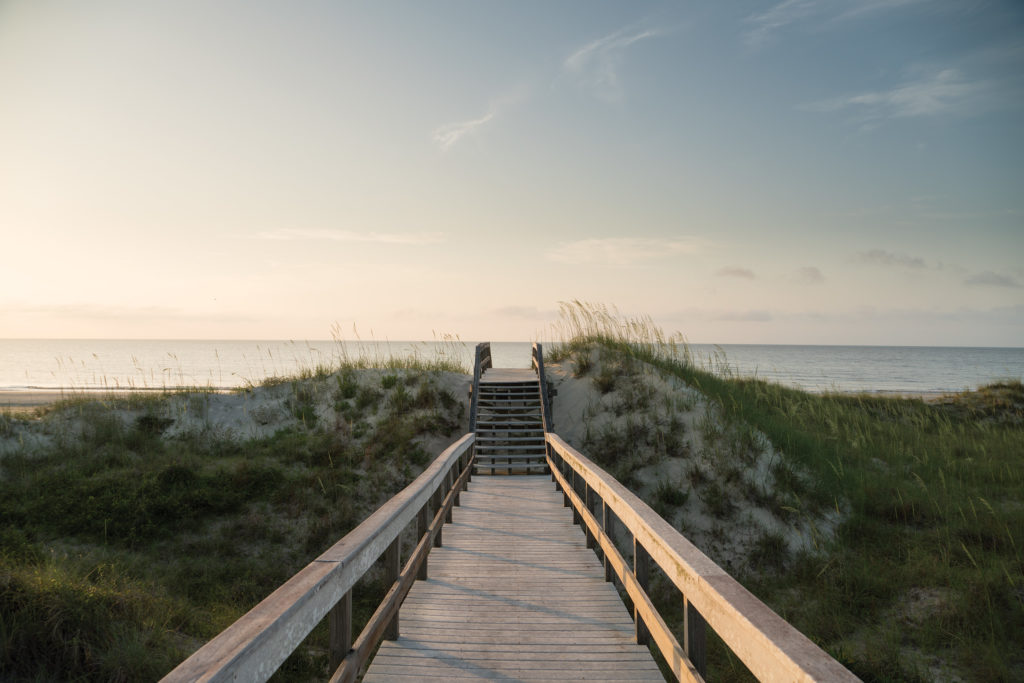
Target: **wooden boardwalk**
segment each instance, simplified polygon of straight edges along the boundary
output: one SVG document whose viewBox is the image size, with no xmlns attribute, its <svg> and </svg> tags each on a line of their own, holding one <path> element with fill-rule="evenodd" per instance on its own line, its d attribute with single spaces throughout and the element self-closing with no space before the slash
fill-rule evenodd
<svg viewBox="0 0 1024 683">
<path fill-rule="evenodd" d="M 482 373 L 480 381 L 482 384 L 493 383 L 518 382 L 530 382 L 536 384 L 537 380 L 537 375 L 534 370 L 530 369 L 496 368 L 489 368 Z"/>
<path fill-rule="evenodd" d="M 453 523 L 444 526 L 443 545 L 429 554 L 429 578 L 415 583 L 400 611 L 400 638 L 382 643 L 363 680 L 367 683 L 397 680 L 484 680 L 519 681 L 584 680 L 619 681 L 665 681 L 647 648 L 635 644 L 633 623 L 615 588 L 604 580 L 604 570 L 593 551 L 586 548 L 584 534 L 572 522 L 572 515 L 547 475 L 474 477 L 453 513 Z"/>
<path fill-rule="evenodd" d="M 327 622 L 333 683 L 354 683 L 369 661 L 364 682 L 459 680 L 540 681 L 568 680 L 665 681 L 647 647 L 636 645 L 636 635 L 656 649 L 673 680 L 698 682 L 706 679 L 705 632 L 711 629 L 758 680 L 857 681 L 855 676 L 740 585 L 638 497 L 554 433 L 541 343 L 532 345 L 532 370 L 492 368 L 489 342 L 476 345 L 469 431 L 441 452 L 413 482 L 167 675 L 164 682 L 268 680 L 317 626 Z M 358 636 L 352 630 L 352 593 L 358 583 L 373 566 L 382 567 L 390 589 Z M 683 612 L 682 643 L 664 621 L 646 591 L 655 566 L 675 585 Z M 565 493 L 558 493 L 547 475 L 477 476 L 469 482 L 471 472 L 527 470 L 546 467 Z M 638 617 L 639 634 L 612 584 L 604 581 L 606 568 L 628 594 Z M 623 557 L 608 530 L 610 520 L 634 545 L 629 559 Z M 587 546 L 583 532 L 571 522 L 575 515 L 604 556 L 607 568 Z M 417 543 L 403 554 L 401 540 L 415 524 Z"/>
</svg>

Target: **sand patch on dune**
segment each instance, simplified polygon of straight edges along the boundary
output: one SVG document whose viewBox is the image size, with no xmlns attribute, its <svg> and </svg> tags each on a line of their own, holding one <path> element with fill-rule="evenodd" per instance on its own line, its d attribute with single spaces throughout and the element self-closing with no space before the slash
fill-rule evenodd
<svg viewBox="0 0 1024 683">
<path fill-rule="evenodd" d="M 83 437 L 106 421 L 115 421 L 125 430 L 144 428 L 157 430 L 164 439 L 202 438 L 235 440 L 264 439 L 286 429 L 371 430 L 386 416 L 387 401 L 409 400 L 409 411 L 422 410 L 415 405 L 416 394 L 424 386 L 448 395 L 461 406 L 461 434 L 468 428 L 468 392 L 472 379 L 459 373 L 371 369 L 352 369 L 321 376 L 274 381 L 259 386 L 231 392 L 184 392 L 168 394 L 121 394 L 104 397 L 83 397 L 57 404 L 37 417 L 18 415 L 0 415 L 0 454 L 18 452 L 28 454 L 40 452 Z M 450 441 L 449 436 L 427 433 L 417 437 L 428 452 L 440 452 Z"/>
<path fill-rule="evenodd" d="M 818 543 L 832 534 L 841 516 L 834 510 L 809 510 L 797 495 L 805 476 L 756 429 L 727 421 L 718 407 L 683 381 L 648 364 L 613 351 L 594 348 L 549 365 L 546 373 L 556 392 L 552 404 L 555 431 L 631 489 L 721 566 L 731 571 L 782 570 L 797 553 L 814 550 Z"/>
</svg>

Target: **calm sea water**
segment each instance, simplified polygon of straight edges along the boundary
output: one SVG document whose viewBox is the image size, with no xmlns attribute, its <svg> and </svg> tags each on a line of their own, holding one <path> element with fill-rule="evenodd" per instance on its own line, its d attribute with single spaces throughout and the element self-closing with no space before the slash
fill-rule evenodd
<svg viewBox="0 0 1024 683">
<path fill-rule="evenodd" d="M 67 389 L 169 388 L 187 386 L 236 387 L 346 358 L 418 355 L 429 359 L 439 354 L 470 367 L 475 343 L 397 342 L 345 342 L 125 340 L 0 340 L 0 390 Z M 694 357 L 713 367 L 816 391 L 873 391 L 919 393 L 957 391 L 1002 379 L 1024 378 L 1024 348 L 890 347 L 862 346 L 722 345 L 691 345 Z M 529 367 L 530 358 L 529 342 L 491 342 L 494 365 L 501 367 Z"/>
</svg>

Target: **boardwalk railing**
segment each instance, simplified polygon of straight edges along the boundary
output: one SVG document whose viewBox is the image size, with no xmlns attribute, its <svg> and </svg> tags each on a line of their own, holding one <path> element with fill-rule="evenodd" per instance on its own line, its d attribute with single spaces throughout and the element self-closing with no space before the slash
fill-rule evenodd
<svg viewBox="0 0 1024 683">
<path fill-rule="evenodd" d="M 552 432 L 547 434 L 548 460 L 552 476 L 585 533 L 588 547 L 598 546 L 604 556 L 606 581 L 616 575 L 633 603 L 638 642 L 653 641 L 679 680 L 700 681 L 704 673 L 704 629 L 706 623 L 759 680 L 784 681 L 857 681 L 856 677 L 733 579 L 635 495 Z M 645 592 L 652 560 L 681 592 L 684 605 L 684 646 L 680 646 Z M 633 538 L 633 562 L 631 568 L 618 550 L 613 538 L 616 519 Z"/>
<path fill-rule="evenodd" d="M 550 398 L 550 391 L 545 374 L 542 343 L 533 343 L 532 348 L 532 367 L 537 372 L 541 396 L 542 410 L 542 416 L 545 433 L 553 431 L 554 427 L 552 418 Z"/>
<path fill-rule="evenodd" d="M 476 435 L 472 431 L 447 448 L 409 485 L 338 542 L 166 676 L 165 681 L 265 681 L 325 618 L 329 620 L 332 681 L 354 682 L 382 638 L 397 639 L 399 634 L 399 609 L 416 579 L 426 579 L 429 549 L 441 545 L 443 523 L 448 522 L 472 473 Z M 635 495 L 552 432 L 546 432 L 547 465 L 565 503 L 586 534 L 587 547 L 599 549 L 605 565 L 605 581 L 618 580 L 632 602 L 637 642 L 655 645 L 678 680 L 703 681 L 705 628 L 710 627 L 759 680 L 854 681 L 853 675 L 734 580 Z M 357 638 L 352 639 L 352 590 L 358 580 L 382 558 L 390 589 Z M 678 642 L 649 598 L 647 591 L 652 561 L 680 591 L 684 608 L 683 645 Z M 549 426 L 550 406 L 545 383 L 542 348 L 534 345 L 534 364 L 542 389 L 545 426 Z M 473 399 L 475 409 L 481 373 L 490 367 L 490 347 L 485 343 L 477 346 Z M 402 565 L 401 542 L 403 531 L 415 521 L 417 545 Z M 621 527 L 632 539 L 631 563 L 620 554 L 614 538 Z"/>
<path fill-rule="evenodd" d="M 460 491 L 465 489 L 472 470 L 472 451 L 475 435 L 466 434 L 440 454 L 420 476 L 357 527 L 165 677 L 163 681 L 263 681 L 271 675 L 325 617 L 329 619 L 332 681 L 354 681 L 382 637 L 398 638 L 398 609 L 416 578 L 427 578 L 427 556 L 431 547 L 442 545 L 442 525 L 451 519 L 451 507 L 458 504 Z M 352 586 L 383 556 L 391 588 L 359 636 L 352 642 Z M 418 543 L 403 567 L 401 563 L 401 534 L 415 519 Z"/>
<path fill-rule="evenodd" d="M 476 428 L 476 418 L 481 376 L 485 370 L 492 368 L 490 342 L 482 342 L 476 345 L 475 355 L 473 381 L 471 391 L 470 420 L 469 431 L 474 432 Z"/>
</svg>

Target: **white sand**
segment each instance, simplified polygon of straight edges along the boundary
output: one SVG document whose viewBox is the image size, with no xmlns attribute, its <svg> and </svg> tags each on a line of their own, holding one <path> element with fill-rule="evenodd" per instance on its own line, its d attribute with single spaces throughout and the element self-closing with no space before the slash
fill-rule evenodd
<svg viewBox="0 0 1024 683">
<path fill-rule="evenodd" d="M 24 412 L 13 411 L 19 419 L 9 420 L 7 429 L 0 431 L 0 454 L 17 450 L 31 451 L 51 446 L 63 439 L 74 439 L 100 411 L 110 411 L 127 427 L 146 414 L 172 420 L 162 435 L 165 439 L 200 434 L 216 438 L 239 439 L 266 438 L 284 428 L 301 426 L 301 420 L 294 414 L 295 397 L 300 393 L 311 397 L 318 424 L 325 428 L 337 428 L 342 417 L 334 409 L 337 380 L 335 374 L 323 378 L 288 381 L 238 391 L 215 393 L 181 393 L 166 395 L 156 392 L 124 392 L 99 396 L 53 393 L 49 392 L 19 400 L 28 411 L 71 397 L 71 403 L 55 407 L 40 418 L 28 419 Z M 464 430 L 468 428 L 468 394 L 471 378 L 459 373 L 428 373 L 438 389 L 450 391 L 464 406 Z M 361 387 L 370 385 L 380 388 L 382 376 L 390 374 L 404 376 L 403 370 L 362 369 L 353 373 Z M 451 441 L 444 436 L 422 438 L 421 442 L 428 452 L 439 452 Z M 379 411 L 366 414 L 366 420 L 372 424 L 382 417 Z"/>
</svg>

